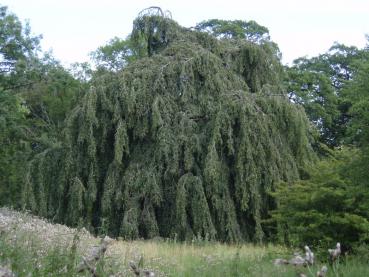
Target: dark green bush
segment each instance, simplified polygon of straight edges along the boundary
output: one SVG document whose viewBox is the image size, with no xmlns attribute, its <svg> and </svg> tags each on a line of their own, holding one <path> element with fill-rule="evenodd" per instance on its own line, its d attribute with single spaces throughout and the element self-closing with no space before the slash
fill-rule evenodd
<svg viewBox="0 0 369 277">
<path fill-rule="evenodd" d="M 281 183 L 274 194 L 278 203 L 278 209 L 272 213 L 272 218 L 277 224 L 279 232 L 279 239 L 292 245 L 312 245 L 319 248 L 326 249 L 334 246 L 336 242 L 341 242 L 343 249 L 350 250 L 369 242 L 369 201 L 368 183 L 352 175 L 357 173 L 355 167 L 360 167 L 360 152 L 350 148 L 342 148 L 331 152 L 329 157 L 322 160 L 309 170 L 306 179 L 293 183 Z"/>
</svg>

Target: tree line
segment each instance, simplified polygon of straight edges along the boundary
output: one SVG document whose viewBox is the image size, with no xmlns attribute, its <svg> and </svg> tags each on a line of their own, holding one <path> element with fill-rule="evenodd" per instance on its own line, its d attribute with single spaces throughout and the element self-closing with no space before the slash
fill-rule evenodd
<svg viewBox="0 0 369 277">
<path fill-rule="evenodd" d="M 157 9 L 147 9 L 134 22 L 132 34 L 125 39 L 115 38 L 91 53 L 93 64 L 76 64 L 67 70 L 49 53 L 41 52 L 40 44 L 41 37 L 32 35 L 29 25 L 23 23 L 5 7 L 0 6 L 0 204 L 26 210 L 71 226 L 84 225 L 92 231 L 128 238 L 163 236 L 190 239 L 194 236 L 231 242 L 248 241 L 261 242 L 271 241 L 297 245 L 308 243 L 323 248 L 339 240 L 349 248 L 358 249 L 369 241 L 369 182 L 367 166 L 369 159 L 369 47 L 359 48 L 336 43 L 325 53 L 313 58 L 299 58 L 290 66 L 282 66 L 278 45 L 271 40 L 267 28 L 252 21 L 207 20 L 190 29 L 182 27 Z"/>
</svg>

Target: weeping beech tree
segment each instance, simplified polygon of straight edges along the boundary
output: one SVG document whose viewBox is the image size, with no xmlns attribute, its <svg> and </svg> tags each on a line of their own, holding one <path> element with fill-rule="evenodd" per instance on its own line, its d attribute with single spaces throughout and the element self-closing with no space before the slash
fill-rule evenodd
<svg viewBox="0 0 369 277">
<path fill-rule="evenodd" d="M 145 49 L 145 55 L 116 73 L 107 73 L 95 79 L 89 91 L 68 118 L 64 132 L 65 142 L 38 155 L 29 165 L 29 173 L 23 191 L 23 204 L 34 212 L 71 225 L 83 224 L 95 230 L 127 238 L 164 236 L 169 237 L 176 236 L 182 240 L 199 236 L 231 242 L 244 240 L 261 241 L 265 235 L 262 222 L 275 205 L 269 195 L 279 181 L 289 182 L 299 178 L 299 169 L 310 160 L 309 125 L 303 110 L 287 100 L 280 87 L 280 63 L 266 45 L 259 45 L 243 40 L 218 39 L 208 34 L 181 27 L 163 13 L 153 14 L 143 13 L 135 20 L 131 38 L 138 48 Z"/>
</svg>

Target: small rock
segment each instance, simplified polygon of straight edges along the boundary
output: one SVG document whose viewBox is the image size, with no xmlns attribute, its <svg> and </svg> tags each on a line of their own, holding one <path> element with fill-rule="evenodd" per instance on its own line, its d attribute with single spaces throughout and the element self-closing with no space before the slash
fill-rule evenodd
<svg viewBox="0 0 369 277">
<path fill-rule="evenodd" d="M 284 265 L 289 264 L 288 260 L 279 258 L 274 260 L 274 265 Z"/>
</svg>

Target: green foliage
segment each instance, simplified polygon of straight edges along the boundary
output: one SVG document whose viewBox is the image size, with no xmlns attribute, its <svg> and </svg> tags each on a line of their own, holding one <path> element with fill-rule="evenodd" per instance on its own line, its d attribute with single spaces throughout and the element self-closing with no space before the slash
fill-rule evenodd
<svg viewBox="0 0 369 277">
<path fill-rule="evenodd" d="M 43 186 L 46 195 L 48 211 L 55 211 L 55 218 L 59 221 L 74 225 L 81 221 L 86 225 L 104 229 L 113 235 L 128 238 L 164 236 L 188 239 L 194 236 L 233 242 L 244 240 L 261 242 L 264 237 L 261 221 L 275 204 L 268 194 L 281 179 L 290 182 L 299 178 L 299 169 L 312 158 L 309 139 L 309 124 L 303 111 L 297 106 L 290 103 L 280 89 L 280 65 L 275 56 L 264 48 L 248 41 L 219 40 L 207 34 L 182 28 L 155 9 L 153 16 L 144 12 L 135 20 L 131 39 L 138 51 L 146 51 L 142 58 L 127 65 L 121 71 L 95 75 L 90 89 L 69 116 L 64 130 L 65 142 L 62 147 L 56 146 L 48 150 L 50 154 L 37 155 L 35 162 L 45 165 L 33 171 L 32 176 L 39 174 L 42 178 L 31 180 L 31 186 L 37 200 L 38 186 Z"/>
<path fill-rule="evenodd" d="M 22 178 L 24 177 L 24 170 L 26 165 L 25 160 L 29 147 L 27 140 L 27 129 L 25 123 L 25 118 L 29 112 L 26 107 L 22 105 L 22 99 L 10 93 L 0 90 L 0 171 L 0 204 L 12 205 L 17 202 L 17 197 L 19 194 L 19 186 L 15 187 L 13 184 L 22 182 Z"/>
<path fill-rule="evenodd" d="M 19 63 L 23 62 L 33 56 L 38 47 L 40 37 L 32 37 L 29 25 L 27 23 L 24 27 L 15 14 L 9 13 L 6 6 L 0 6 L 0 55 L 1 59 L 0 64 L 0 73 L 12 73 L 16 67 L 21 65 Z"/>
<path fill-rule="evenodd" d="M 295 103 L 303 106 L 310 120 L 316 127 L 320 134 L 320 140 L 329 145 L 334 145 L 337 143 L 336 138 L 337 129 L 335 123 L 339 116 L 339 112 L 337 108 L 338 102 L 338 98 L 331 86 L 330 80 L 327 76 L 323 74 L 299 69 L 298 67 L 292 67 L 286 69 L 286 85 L 290 100 Z"/>
<path fill-rule="evenodd" d="M 307 178 L 292 184 L 286 183 L 281 183 L 273 195 L 277 197 L 278 209 L 273 214 L 273 218 L 278 224 L 282 241 L 295 245 L 311 245 L 325 249 L 339 241 L 346 249 L 369 243 L 369 205 L 367 200 L 369 196 L 368 181 L 358 180 L 355 171 L 359 155 L 358 151 L 348 148 L 342 148 L 331 153 L 330 157 L 319 162 L 310 170 Z"/>
<path fill-rule="evenodd" d="M 237 38 L 241 39 L 245 39 L 255 43 L 261 43 L 270 40 L 269 31 L 266 27 L 260 25 L 254 21 L 249 21 L 233 20 L 235 21 L 227 20 L 212 19 L 210 20 L 204 21 L 196 25 L 195 29 L 201 31 L 205 31 L 211 34 L 216 37 L 221 38 L 235 39 Z"/>
<path fill-rule="evenodd" d="M 254 21 L 230 20 L 226 20 L 212 19 L 210 20 L 204 21 L 196 25 L 194 29 L 201 32 L 205 32 L 219 39 L 236 40 L 244 40 L 260 45 L 268 54 L 272 53 L 278 60 L 282 57 L 277 44 L 270 40 L 269 30 L 265 27 L 260 25 Z M 269 64 L 272 66 L 277 66 L 274 62 L 273 65 Z"/>
<path fill-rule="evenodd" d="M 47 53 L 39 57 L 39 37 L 32 36 L 28 25 L 23 26 L 17 17 L 0 7 L 0 71 L 0 203 L 29 209 L 35 213 L 74 226 L 84 225 L 89 229 L 131 239 L 161 236 L 184 240 L 199 239 L 237 242 L 242 240 L 258 242 L 272 238 L 276 232 L 290 242 L 301 243 L 306 240 L 316 244 L 328 244 L 336 240 L 346 240 L 347 245 L 356 246 L 367 239 L 367 206 L 362 195 L 367 196 L 369 132 L 368 125 L 368 50 L 336 44 L 325 54 L 311 59 L 301 58 L 283 74 L 278 47 L 270 40 L 268 29 L 252 21 L 207 20 L 190 29 L 181 27 L 159 8 L 154 7 L 142 11 L 134 22 L 132 34 L 126 39 L 115 38 L 91 54 L 98 68 L 94 73 L 88 64 L 76 64 L 73 69 L 75 78 Z M 323 143 L 317 149 L 327 158 L 308 171 L 304 169 L 314 157 L 311 147 L 313 130 L 306 118 L 301 105 L 320 134 L 320 141 L 331 147 L 350 142 L 358 149 L 344 150 L 332 156 Z M 271 224 L 268 220 L 277 203 L 278 207 Z M 342 228 L 342 234 L 336 235 L 333 228 Z"/>
<path fill-rule="evenodd" d="M 178 29 L 179 26 L 177 24 L 173 24 L 169 19 L 170 16 L 166 14 L 158 7 L 151 7 L 142 11 L 141 11 L 134 23 L 133 31 L 131 36 L 133 44 L 133 47 L 141 53 L 146 53 L 146 55 L 150 56 L 154 54 L 158 51 L 163 50 L 171 41 L 176 39 L 179 34 Z"/>
<path fill-rule="evenodd" d="M 352 80 L 348 81 L 342 92 L 343 96 L 350 105 L 348 112 L 350 119 L 348 126 L 348 130 L 347 134 L 349 138 L 348 141 L 361 147 L 365 147 L 369 146 L 369 129 L 367 123 L 369 119 L 369 112 L 368 108 L 369 104 L 369 55 L 369 49 L 367 48 L 361 51 L 360 60 L 356 60 L 352 65 L 353 71 L 353 76 Z"/>
<path fill-rule="evenodd" d="M 35 117 L 41 118 L 45 121 L 52 125 L 61 126 L 67 114 L 72 108 L 76 99 L 79 95 L 79 84 L 61 65 L 56 62 L 50 61 L 46 61 L 43 67 L 44 74 L 42 74 L 42 78 L 39 82 L 35 83 L 32 87 L 20 92 L 23 97 L 27 102 L 27 103 Z"/>
<path fill-rule="evenodd" d="M 356 47 L 350 47 L 336 43 L 330 48 L 328 52 L 310 59 L 304 58 L 300 58 L 294 61 L 294 65 L 287 69 L 287 73 L 285 81 L 287 91 L 291 100 L 303 106 L 309 118 L 316 126 L 320 134 L 320 141 L 331 147 L 337 146 L 347 142 L 347 127 L 351 117 L 349 110 L 351 105 L 351 96 L 355 97 L 355 91 L 348 97 L 345 96 L 347 91 L 346 86 L 350 83 L 357 73 L 357 66 L 366 56 L 364 49 L 359 49 Z"/>
<path fill-rule="evenodd" d="M 100 47 L 95 51 L 91 53 L 91 57 L 99 69 L 104 69 L 110 71 L 117 71 L 122 69 L 128 64 L 132 62 L 143 55 L 143 53 L 140 53 L 140 48 L 135 47 L 129 37 L 126 39 L 122 39 L 115 37 L 109 41 L 106 45 Z"/>
<path fill-rule="evenodd" d="M 65 117 L 72 108 L 76 100 L 83 92 L 83 87 L 80 82 L 76 80 L 48 52 L 39 58 L 39 37 L 32 37 L 29 24 L 23 25 L 15 15 L 8 12 L 7 8 L 0 5 L 0 113 L 0 204 L 12 205 L 18 207 L 26 206 L 42 215 L 47 215 L 47 207 L 45 199 L 48 195 L 41 174 L 32 174 L 26 171 L 35 170 L 42 171 L 43 163 L 32 162 L 27 166 L 28 160 L 38 154 L 47 156 L 48 151 L 42 152 L 46 149 L 60 146 L 61 131 Z M 28 185 L 33 181 L 40 182 L 40 185 L 33 188 Z M 51 191 L 60 191 L 52 188 Z M 37 192 L 37 196 L 32 195 Z"/>
<path fill-rule="evenodd" d="M 33 75 L 31 65 L 37 57 L 39 46 L 40 36 L 32 36 L 29 24 L 22 25 L 17 16 L 9 12 L 6 6 L 0 6 L 0 89 L 5 89 L 22 86 L 27 84 L 31 81 L 27 79 Z"/>
<path fill-rule="evenodd" d="M 368 242 L 369 220 L 367 199 L 369 190 L 367 165 L 369 160 L 368 153 L 369 130 L 367 123 L 369 119 L 368 105 L 369 75 L 368 48 L 361 49 L 335 44 L 328 53 L 312 59 L 300 59 L 295 62 L 295 66 L 288 70 L 288 91 L 292 100 L 303 105 L 309 117 L 319 129 L 322 141 L 331 147 L 337 145 L 352 144 L 357 148 L 349 148 L 345 147 L 332 153 L 323 146 L 319 150 L 326 158 L 309 170 L 306 179 L 293 184 L 283 183 L 275 194 L 278 200 L 279 206 L 277 211 L 272 215 L 278 223 L 280 239 L 291 243 L 304 244 L 313 244 L 325 247 L 329 245 L 334 245 L 335 241 L 340 241 L 348 248 L 362 249 Z"/>
</svg>

